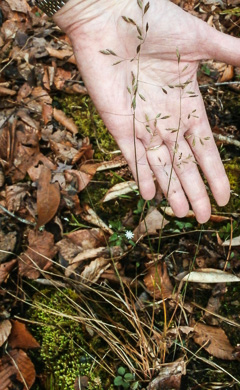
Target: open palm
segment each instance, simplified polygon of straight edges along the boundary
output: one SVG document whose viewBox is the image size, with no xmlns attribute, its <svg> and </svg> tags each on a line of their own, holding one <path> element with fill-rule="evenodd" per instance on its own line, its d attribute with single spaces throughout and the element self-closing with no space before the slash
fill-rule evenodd
<svg viewBox="0 0 240 390">
<path fill-rule="evenodd" d="M 224 205 L 228 202 L 230 193 L 228 180 L 212 135 L 196 79 L 197 64 L 200 59 L 213 58 L 236 65 L 240 63 L 240 57 L 237 53 L 240 49 L 239 40 L 221 33 L 166 0 L 150 0 L 150 6 L 145 15 L 135 0 L 102 0 L 98 1 L 70 0 L 55 16 L 55 21 L 69 36 L 72 42 L 79 69 L 90 94 L 102 118 L 121 149 L 138 183 L 142 196 L 146 199 L 152 199 L 155 194 L 154 174 L 176 215 L 182 217 L 188 212 L 189 201 L 200 223 L 207 221 L 211 212 L 210 202 L 202 179 L 198 169 L 199 165 L 207 180 L 218 205 Z"/>
</svg>

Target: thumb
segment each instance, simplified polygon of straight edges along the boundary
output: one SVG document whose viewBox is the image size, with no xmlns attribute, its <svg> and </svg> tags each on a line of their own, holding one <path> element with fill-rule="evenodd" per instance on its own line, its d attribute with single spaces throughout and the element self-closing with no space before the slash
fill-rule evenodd
<svg viewBox="0 0 240 390">
<path fill-rule="evenodd" d="M 234 66 L 240 66 L 240 38 L 236 38 L 218 31 L 214 28 L 206 25 L 205 31 L 206 37 L 206 41 L 205 41 L 207 56 L 209 59 L 213 59 L 230 64 Z"/>
</svg>

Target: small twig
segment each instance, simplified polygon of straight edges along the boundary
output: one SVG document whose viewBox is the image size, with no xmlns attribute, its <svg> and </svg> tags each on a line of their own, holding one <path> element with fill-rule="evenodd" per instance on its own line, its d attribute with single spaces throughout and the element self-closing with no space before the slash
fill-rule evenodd
<svg viewBox="0 0 240 390">
<path fill-rule="evenodd" d="M 239 141 L 228 136 L 224 136 L 224 135 L 213 133 L 214 138 L 219 141 L 221 141 L 226 144 L 233 145 L 239 148 L 240 148 L 240 141 Z"/>
<path fill-rule="evenodd" d="M 32 226 L 36 226 L 36 223 L 31 222 L 26 220 L 26 219 L 21 218 L 17 216 L 13 213 L 8 210 L 3 206 L 0 203 L 0 209 L 1 209 L 7 214 L 14 218 L 15 218 L 21 222 Z"/>
<path fill-rule="evenodd" d="M 203 88 L 218 86 L 229 85 L 240 85 L 240 81 L 230 81 L 226 82 L 218 82 L 210 84 L 206 84 L 202 85 L 199 86 L 200 89 Z"/>
</svg>

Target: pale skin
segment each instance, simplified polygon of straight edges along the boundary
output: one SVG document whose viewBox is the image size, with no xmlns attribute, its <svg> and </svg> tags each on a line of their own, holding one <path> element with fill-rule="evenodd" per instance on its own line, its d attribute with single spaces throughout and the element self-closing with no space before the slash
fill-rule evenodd
<svg viewBox="0 0 240 390">
<path fill-rule="evenodd" d="M 240 40 L 221 33 L 181 9 L 167 0 L 150 0 L 150 7 L 143 19 L 141 10 L 135 0 L 69 0 L 65 6 L 55 14 L 54 20 L 70 37 L 80 72 L 90 95 L 107 127 L 115 139 L 123 153 L 135 178 L 139 183 L 140 192 L 145 200 L 153 199 L 155 192 L 154 175 L 177 217 L 183 217 L 188 213 L 190 203 L 199 223 L 207 222 L 211 214 L 211 207 L 205 185 L 199 172 L 200 167 L 219 206 L 227 205 L 230 195 L 229 182 L 212 135 L 202 98 L 199 91 L 196 76 L 199 60 L 212 58 L 234 65 L 240 65 Z M 136 48 L 141 41 L 137 38 L 137 29 L 133 24 L 124 22 L 122 15 L 131 18 L 145 31 L 146 21 L 149 27 L 145 41 L 140 50 L 139 61 L 136 55 Z M 132 88 L 132 74 L 139 79 L 138 90 L 145 100 L 137 95 L 135 111 L 132 105 L 133 95 L 127 90 Z M 99 51 L 110 49 L 120 57 L 105 55 Z M 192 81 L 183 88 L 178 87 L 188 80 Z M 154 125 L 154 119 L 160 112 L 161 116 Z M 112 66 L 119 59 L 125 59 L 120 64 Z M 159 119 L 168 115 L 167 119 Z M 135 119 L 133 126 L 133 114 Z"/>
</svg>

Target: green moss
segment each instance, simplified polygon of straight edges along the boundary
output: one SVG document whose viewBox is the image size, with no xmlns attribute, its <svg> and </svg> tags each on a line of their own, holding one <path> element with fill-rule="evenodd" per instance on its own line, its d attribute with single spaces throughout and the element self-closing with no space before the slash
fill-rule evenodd
<svg viewBox="0 0 240 390">
<path fill-rule="evenodd" d="M 108 131 L 105 126 L 102 120 L 97 112 L 95 107 L 93 103 L 88 95 L 63 95 L 56 99 L 55 99 L 67 115 L 72 117 L 79 129 L 79 133 L 80 133 L 82 137 L 89 137 L 93 145 L 95 151 L 94 158 L 101 160 L 107 160 L 111 158 L 111 156 L 108 152 L 118 149 L 118 148 L 113 138 Z"/>
<path fill-rule="evenodd" d="M 220 212 L 225 212 L 229 213 L 238 212 L 240 208 L 240 196 L 239 198 L 240 192 L 240 158 L 238 157 L 237 157 L 232 160 L 231 161 L 224 164 L 225 169 L 230 183 L 231 192 L 231 197 L 229 203 L 224 207 L 218 207 L 211 193 L 210 194 L 210 198 L 213 209 L 213 212 L 217 213 Z"/>
<path fill-rule="evenodd" d="M 225 168 L 229 178 L 231 189 L 234 192 L 238 194 L 240 193 L 240 158 L 236 157 L 238 158 L 234 158 L 232 161 L 225 164 Z"/>
<path fill-rule="evenodd" d="M 83 326 L 70 317 L 79 315 L 76 308 L 66 297 L 70 297 L 75 303 L 79 297 L 71 290 L 65 290 L 62 292 L 48 289 L 34 295 L 33 300 L 33 305 L 28 314 L 30 320 L 37 322 L 39 324 L 32 327 L 32 332 L 41 345 L 40 353 L 35 357 L 40 363 L 44 362 L 44 373 L 48 375 L 45 385 L 47 390 L 69 390 L 74 389 L 74 383 L 77 377 L 86 375 L 89 379 L 88 390 L 102 390 L 99 367 L 97 367 L 98 374 L 94 368 L 94 361 L 92 357 L 92 352 L 89 347 L 87 340 L 88 336 Z"/>
<path fill-rule="evenodd" d="M 226 208 L 231 212 L 235 212 L 239 210 L 240 206 L 240 201 L 239 197 L 240 193 L 240 158 L 236 157 L 232 161 L 225 164 L 225 169 L 227 173 L 229 179 L 230 185 L 232 191 L 232 195 L 229 204 Z"/>
</svg>

